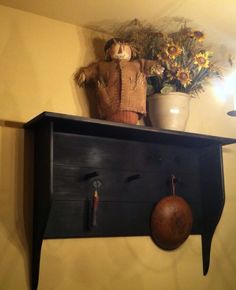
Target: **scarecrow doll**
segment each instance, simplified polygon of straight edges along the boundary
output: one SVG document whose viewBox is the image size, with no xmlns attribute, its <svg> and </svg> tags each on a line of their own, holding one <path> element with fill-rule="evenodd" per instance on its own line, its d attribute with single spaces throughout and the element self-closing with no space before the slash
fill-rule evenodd
<svg viewBox="0 0 236 290">
<path fill-rule="evenodd" d="M 105 61 L 100 61 L 93 63 L 86 67 L 80 69 L 75 76 L 75 80 L 79 86 L 85 83 L 95 83 L 98 100 L 98 110 L 101 118 L 107 120 L 124 123 L 132 124 L 136 124 L 141 117 L 146 114 L 146 94 L 147 84 L 146 77 L 156 75 L 160 75 L 163 73 L 163 69 L 157 61 L 146 60 L 142 59 L 137 59 L 137 50 L 129 43 L 121 39 L 115 38 L 111 38 L 106 44 L 104 48 L 105 52 Z"/>
</svg>

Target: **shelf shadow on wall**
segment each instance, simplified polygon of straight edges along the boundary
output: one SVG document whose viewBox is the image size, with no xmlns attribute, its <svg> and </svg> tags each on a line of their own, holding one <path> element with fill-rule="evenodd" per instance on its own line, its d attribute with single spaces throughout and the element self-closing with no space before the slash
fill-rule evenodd
<svg viewBox="0 0 236 290">
<path fill-rule="evenodd" d="M 1 225 L 4 232 L 5 237 L 9 243 L 8 247 L 3 250 L 8 253 L 12 252 L 10 244 L 17 249 L 17 255 L 22 257 L 24 265 L 22 272 L 29 286 L 29 277 L 31 254 L 32 226 L 32 188 L 33 184 L 32 171 L 32 156 L 28 140 L 30 140 L 22 128 L 24 124 L 20 122 L 0 120 L 1 132 L 1 162 L 0 166 L 1 178 L 1 189 L 2 187 L 1 198 L 4 206 L 1 207 L 0 216 Z M 14 267 L 11 261 L 10 267 Z"/>
</svg>

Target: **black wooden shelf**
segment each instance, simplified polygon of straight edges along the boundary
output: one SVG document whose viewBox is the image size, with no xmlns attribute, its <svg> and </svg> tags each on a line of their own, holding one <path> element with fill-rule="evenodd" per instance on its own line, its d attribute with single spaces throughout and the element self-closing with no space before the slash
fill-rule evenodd
<svg viewBox="0 0 236 290">
<path fill-rule="evenodd" d="M 32 288 L 37 290 L 42 239 L 51 238 L 90 237 L 141 236 L 150 235 L 150 217 L 155 204 L 162 198 L 171 192 L 169 180 L 173 173 L 179 181 L 176 186 L 177 194 L 181 196 L 190 204 L 193 214 L 193 226 L 191 234 L 202 235 L 203 273 L 207 274 L 209 266 L 211 241 L 216 227 L 220 219 L 224 204 L 224 190 L 222 156 L 222 145 L 236 143 L 236 139 L 226 138 L 166 130 L 157 130 L 149 127 L 128 125 L 55 113 L 45 112 L 25 124 L 25 128 L 34 132 L 34 148 L 35 152 L 34 165 L 35 172 L 34 191 L 33 259 L 32 268 Z M 91 207 L 94 190 L 94 181 L 98 181 L 102 184 L 99 190 L 99 204 L 96 218 L 98 225 L 91 227 Z"/>
</svg>

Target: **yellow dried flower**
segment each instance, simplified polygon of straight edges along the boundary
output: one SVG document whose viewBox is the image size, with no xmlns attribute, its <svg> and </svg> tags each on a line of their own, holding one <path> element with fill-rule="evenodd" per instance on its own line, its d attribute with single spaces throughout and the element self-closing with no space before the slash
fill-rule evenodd
<svg viewBox="0 0 236 290">
<path fill-rule="evenodd" d="M 208 58 L 210 53 L 208 52 L 203 52 L 205 53 L 199 52 L 201 53 L 196 54 L 194 58 L 194 65 L 195 63 L 198 67 L 200 71 L 201 68 L 208 68 L 209 66 L 209 60 Z"/>
<path fill-rule="evenodd" d="M 161 51 L 161 52 L 156 55 L 158 56 L 156 56 L 158 60 L 166 62 L 170 61 L 169 60 L 169 56 L 165 51 Z"/>
<path fill-rule="evenodd" d="M 168 70 L 167 74 L 167 78 L 170 80 L 172 80 L 176 78 L 176 75 L 177 73 L 180 68 L 180 66 L 176 63 L 171 63 L 167 65 L 167 70 Z"/>
<path fill-rule="evenodd" d="M 168 44 L 166 50 L 167 55 L 172 59 L 174 59 L 182 53 L 182 50 L 178 45 L 174 44 Z"/>
<path fill-rule="evenodd" d="M 187 87 L 191 82 L 190 72 L 188 68 L 182 69 L 184 68 L 180 69 L 177 72 L 176 76 L 177 78 L 184 87 Z"/>
<path fill-rule="evenodd" d="M 194 30 L 192 35 L 194 39 L 195 38 L 197 41 L 201 42 L 204 41 L 205 37 L 204 33 L 198 30 Z"/>
</svg>

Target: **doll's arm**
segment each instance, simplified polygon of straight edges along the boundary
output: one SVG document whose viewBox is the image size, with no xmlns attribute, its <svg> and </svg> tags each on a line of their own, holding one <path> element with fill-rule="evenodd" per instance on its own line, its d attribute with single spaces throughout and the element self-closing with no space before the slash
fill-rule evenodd
<svg viewBox="0 0 236 290">
<path fill-rule="evenodd" d="M 82 68 L 76 73 L 74 78 L 76 82 L 79 86 L 81 86 L 85 83 L 87 83 L 91 82 L 96 81 L 98 73 L 98 63 L 93 63 L 86 67 Z"/>
<path fill-rule="evenodd" d="M 76 73 L 74 78 L 76 82 L 79 86 L 82 86 L 84 84 L 86 80 L 86 76 L 84 72 L 80 70 L 81 71 L 79 71 Z"/>
</svg>

